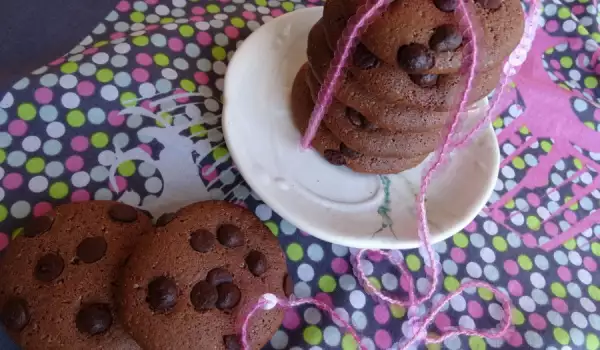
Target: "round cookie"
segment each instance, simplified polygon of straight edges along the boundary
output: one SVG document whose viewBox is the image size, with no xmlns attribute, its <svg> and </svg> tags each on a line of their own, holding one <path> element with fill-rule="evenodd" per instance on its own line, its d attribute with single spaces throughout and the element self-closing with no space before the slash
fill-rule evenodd
<svg viewBox="0 0 600 350">
<path fill-rule="evenodd" d="M 456 0 L 403 0 L 392 2 L 386 11 L 379 16 L 368 28 L 360 39 L 365 46 L 378 57 L 389 65 L 399 68 L 399 60 L 400 52 L 405 45 L 419 44 L 428 48 L 434 62 L 433 66 L 421 73 L 444 74 L 459 72 L 463 57 L 461 48 L 449 51 L 435 51 L 436 46 L 431 43 L 437 28 L 447 24 L 457 26 L 457 16 L 451 9 L 456 6 Z M 520 0 L 487 1 L 477 0 L 473 3 L 475 15 L 478 19 L 481 30 L 479 35 L 480 53 L 480 70 L 486 70 L 501 64 L 508 55 L 514 50 L 521 38 L 524 26 L 524 19 Z M 364 0 L 332 0 L 343 2 L 344 14 L 348 18 L 355 13 L 358 6 L 364 5 Z M 501 5 L 497 8 L 484 8 L 484 3 Z"/>
<path fill-rule="evenodd" d="M 91 201 L 62 205 L 46 215 L 31 219 L 24 227 L 23 234 L 14 239 L 0 262 L 0 320 L 14 341 L 26 350 L 69 349 L 140 349 L 118 322 L 113 298 L 120 269 L 131 252 L 139 237 L 152 230 L 151 220 L 140 211 L 125 204 L 107 201 Z"/>
<path fill-rule="evenodd" d="M 124 271 L 121 295 L 121 314 L 124 325 L 144 350 L 193 349 L 239 349 L 240 320 L 265 292 L 283 297 L 286 278 L 286 262 L 277 240 L 266 226 L 247 209 L 222 201 L 208 201 L 193 204 L 183 208 L 170 217 L 170 221 L 157 229 L 156 234 L 143 239 L 129 259 Z M 252 320 L 250 332 L 251 348 L 259 348 L 266 344 L 279 327 L 283 318 L 283 312 L 280 308 L 258 313 Z"/>
<path fill-rule="evenodd" d="M 368 156 L 355 151 L 347 147 L 334 136 L 325 126 L 321 125 L 318 130 L 316 135 L 312 142 L 312 146 L 329 162 L 335 165 L 344 165 L 357 172 L 375 174 L 391 174 L 398 173 L 417 166 L 426 158 L 427 154 L 408 158 L 392 158 Z M 296 75 L 292 89 L 292 107 L 293 121 L 302 134 L 306 131 L 312 110 L 314 105 L 309 88 L 306 82 L 306 75 L 310 73 L 308 66 L 305 64 Z"/>
</svg>

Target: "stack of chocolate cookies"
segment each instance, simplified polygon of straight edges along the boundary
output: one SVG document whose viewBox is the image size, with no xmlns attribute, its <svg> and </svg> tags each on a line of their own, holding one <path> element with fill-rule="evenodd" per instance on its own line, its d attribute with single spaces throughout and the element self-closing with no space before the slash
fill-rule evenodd
<svg viewBox="0 0 600 350">
<path fill-rule="evenodd" d="M 340 84 L 335 93 L 335 97 L 311 145 L 333 165 L 345 165 L 357 172 L 381 174 L 397 173 L 414 167 L 421 163 L 438 145 L 441 129 L 447 122 L 449 109 L 456 103 L 458 88 L 463 86 L 464 75 L 460 73 L 463 63 L 463 46 L 466 40 L 459 28 L 456 14 L 457 0 L 395 0 L 384 13 L 375 20 L 361 37 Z M 323 18 L 316 23 L 309 34 L 307 51 L 308 61 L 297 74 L 292 91 L 292 107 L 295 124 L 301 132 L 305 131 L 319 91 L 326 75 L 338 41 L 350 18 L 366 0 L 328 0 L 325 6 Z M 479 37 L 479 69 L 468 99 L 473 103 L 487 96 L 497 84 L 502 71 L 502 63 L 517 45 L 521 37 L 524 24 L 520 0 L 471 0 L 482 31 Z"/>
</svg>

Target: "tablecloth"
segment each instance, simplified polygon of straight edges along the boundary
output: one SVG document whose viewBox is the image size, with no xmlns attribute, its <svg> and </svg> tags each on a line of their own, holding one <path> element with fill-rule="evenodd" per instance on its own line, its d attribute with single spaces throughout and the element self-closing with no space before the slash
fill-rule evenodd
<svg viewBox="0 0 600 350">
<path fill-rule="evenodd" d="M 317 240 L 279 217 L 252 192 L 233 165 L 224 141 L 220 121 L 224 77 L 230 57 L 252 30 L 280 15 L 307 6 L 321 5 L 320 1 L 236 0 L 206 1 L 180 0 L 121 1 L 81 43 L 64 56 L 20 79 L 0 101 L 0 250 L 4 249 L 30 215 L 40 215 L 58 203 L 96 199 L 120 200 L 158 214 L 189 202 L 211 198 L 225 199 L 245 204 L 273 231 L 285 252 L 297 297 L 313 296 L 331 305 L 358 330 L 367 349 L 386 349 L 395 345 L 408 331 L 405 309 L 381 304 L 365 294 L 352 273 L 349 259 L 354 250 Z M 503 340 L 488 340 L 476 337 L 453 337 L 428 349 L 600 349 L 600 273 L 597 268 L 600 257 L 600 175 L 600 120 L 596 56 L 600 36 L 596 18 L 597 10 L 589 0 L 544 0 L 542 27 L 524 69 L 530 72 L 507 89 L 502 114 L 493 117 L 503 159 L 499 177 L 487 207 L 464 230 L 434 247 L 444 274 L 434 301 L 469 279 L 483 279 L 501 288 L 513 300 L 513 329 Z M 313 306 L 287 311 L 282 327 L 274 336 L 267 349 L 353 349 L 353 339 Z M 473 289 L 453 299 L 429 330 L 434 334 L 451 326 L 494 327 L 502 312 L 490 291 Z M 406 281 L 398 278 L 398 271 L 374 253 L 364 265 L 372 283 L 391 294 L 405 295 Z M 428 263 L 417 250 L 401 252 L 410 270 L 417 275 L 416 286 L 421 292 L 429 285 L 424 273 Z M 0 335 L 0 349 L 9 348 L 4 335 Z"/>
</svg>

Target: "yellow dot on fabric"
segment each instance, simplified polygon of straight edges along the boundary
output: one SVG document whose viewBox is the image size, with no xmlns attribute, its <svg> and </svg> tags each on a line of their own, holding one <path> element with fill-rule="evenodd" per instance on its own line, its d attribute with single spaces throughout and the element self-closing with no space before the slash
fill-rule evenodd
<svg viewBox="0 0 600 350">
<path fill-rule="evenodd" d="M 523 313 L 519 310 L 515 308 L 512 308 L 511 311 L 512 319 L 512 323 L 517 326 L 520 325 L 524 324 L 525 320 L 525 317 Z"/>
<path fill-rule="evenodd" d="M 598 242 L 593 242 L 591 245 L 591 249 L 593 254 L 600 257 L 600 243 Z"/>
<path fill-rule="evenodd" d="M 92 135 L 91 140 L 92 145 L 96 148 L 104 148 L 108 144 L 109 140 L 108 136 L 103 132 L 97 132 Z"/>
<path fill-rule="evenodd" d="M 517 156 L 512 160 L 512 162 L 513 166 L 518 169 L 524 169 L 525 167 L 525 163 L 523 159 L 521 157 Z"/>
<path fill-rule="evenodd" d="M 577 247 L 575 239 L 572 238 L 565 242 L 563 246 L 567 249 L 569 250 L 573 250 Z"/>
<path fill-rule="evenodd" d="M 590 35 L 589 31 L 582 25 L 580 23 L 577 27 L 577 30 L 580 35 L 586 36 Z"/>
<path fill-rule="evenodd" d="M 538 231 L 539 230 L 541 226 L 541 222 L 537 216 L 534 216 L 532 215 L 527 217 L 526 222 L 528 228 L 534 231 Z"/>
<path fill-rule="evenodd" d="M 515 203 L 513 199 L 510 199 L 505 205 L 504 204 L 505 208 L 509 209 L 513 209 L 515 207 Z"/>
<path fill-rule="evenodd" d="M 588 288 L 588 293 L 593 300 L 600 302 L 600 289 L 598 286 L 594 285 L 590 285 Z"/>
<path fill-rule="evenodd" d="M 222 158 L 227 156 L 229 153 L 227 149 L 223 147 L 218 147 L 214 149 L 212 153 L 215 160 L 218 160 Z"/>
<path fill-rule="evenodd" d="M 2 149 L 0 149 L 0 164 L 1 164 L 5 161 L 6 157 L 6 152 Z"/>
<path fill-rule="evenodd" d="M 63 182 L 56 182 L 50 186 L 49 191 L 50 196 L 54 199 L 61 199 L 66 197 L 69 191 L 67 184 Z"/>
<path fill-rule="evenodd" d="M 494 296 L 493 292 L 485 288 L 477 288 L 477 292 L 480 297 L 481 298 L 486 301 L 489 301 L 493 299 L 494 297 Z"/>
<path fill-rule="evenodd" d="M 483 338 L 476 336 L 473 336 L 469 337 L 469 346 L 471 350 L 485 350 L 486 348 L 486 343 L 483 339 Z"/>
<path fill-rule="evenodd" d="M 131 92 L 123 92 L 120 97 L 120 102 L 122 106 L 127 107 L 132 107 L 137 105 L 137 96 L 135 93 Z"/>
<path fill-rule="evenodd" d="M 226 57 L 226 52 L 224 48 L 219 46 L 216 46 L 212 48 L 212 54 L 215 59 L 221 61 L 225 59 Z"/>
<path fill-rule="evenodd" d="M 208 4 L 210 5 L 206 6 L 206 11 L 210 13 L 215 14 L 220 12 L 220 7 L 214 4 Z"/>
<path fill-rule="evenodd" d="M 591 34 L 592 38 L 597 42 L 600 43 L 600 33 L 596 32 L 595 32 Z"/>
<path fill-rule="evenodd" d="M 96 73 L 96 77 L 99 82 L 106 83 L 110 82 L 113 78 L 114 76 L 113 72 L 110 69 L 104 68 L 102 69 L 101 69 Z"/>
<path fill-rule="evenodd" d="M 549 55 L 553 53 L 554 52 L 554 48 L 550 48 L 546 50 L 545 49 L 545 54 L 548 54 Z"/>
<path fill-rule="evenodd" d="M 75 109 L 77 110 L 72 110 L 67 113 L 67 123 L 72 127 L 80 127 L 84 124 L 86 120 L 85 116 L 81 110 Z"/>
<path fill-rule="evenodd" d="M 351 334 L 348 333 L 344 335 L 342 339 L 342 349 L 345 350 L 357 350 L 358 348 L 356 340 L 353 338 Z"/>
<path fill-rule="evenodd" d="M 458 232 L 460 233 L 455 234 L 453 238 L 453 241 L 455 245 L 461 248 L 465 248 L 468 246 L 469 240 L 466 235 L 462 232 Z"/>
<path fill-rule="evenodd" d="M 336 288 L 336 281 L 332 276 L 328 275 L 321 276 L 318 282 L 319 287 L 322 291 L 326 293 L 330 293 L 334 291 Z"/>
<path fill-rule="evenodd" d="M 503 127 L 504 124 L 502 118 L 499 117 L 497 118 L 493 121 L 493 125 L 495 128 L 499 128 Z"/>
<path fill-rule="evenodd" d="M 570 343 L 570 338 L 568 332 L 561 328 L 555 328 L 553 331 L 554 338 L 555 338 L 557 342 L 563 345 L 566 345 Z"/>
<path fill-rule="evenodd" d="M 519 130 L 521 134 L 526 135 L 530 133 L 529 129 L 524 125 L 519 129 Z"/>
<path fill-rule="evenodd" d="M 98 48 L 105 46 L 109 43 L 109 41 L 103 40 L 104 41 L 100 41 L 96 42 L 93 46 L 95 47 Z"/>
<path fill-rule="evenodd" d="M 163 119 L 162 120 L 158 119 L 156 121 L 156 125 L 160 127 L 166 127 L 166 125 L 171 125 L 173 121 L 174 117 L 170 114 L 167 112 L 161 112 L 160 114 L 159 112 L 159 117 Z M 163 122 L 164 120 L 164 124 Z"/>
<path fill-rule="evenodd" d="M 143 13 L 139 12 L 136 11 L 136 12 L 131 13 L 130 18 L 132 21 L 136 23 L 140 23 L 144 21 L 145 17 Z"/>
<path fill-rule="evenodd" d="M 129 177 L 135 174 L 135 172 L 136 168 L 134 163 L 131 159 L 120 164 L 119 165 L 117 169 L 118 173 L 123 176 L 128 177 Z"/>
<path fill-rule="evenodd" d="M 581 160 L 582 159 L 577 158 L 576 157 L 573 161 L 574 166 L 578 169 L 579 169 L 579 170 L 583 168 L 583 164 Z"/>
<path fill-rule="evenodd" d="M 149 38 L 147 36 L 141 35 L 142 36 L 137 36 L 132 39 L 134 45 L 141 47 L 147 46 L 149 42 Z"/>
<path fill-rule="evenodd" d="M 397 305 L 391 305 L 390 308 L 391 313 L 394 318 L 396 318 L 400 319 L 404 317 L 406 313 L 406 309 L 404 307 Z"/>
<path fill-rule="evenodd" d="M 190 130 L 190 134 L 197 137 L 202 137 L 206 136 L 207 132 L 203 125 L 199 124 L 196 124 L 196 125 L 191 126 L 189 130 Z"/>
<path fill-rule="evenodd" d="M 374 288 L 379 291 L 381 290 L 382 286 L 381 287 L 381 283 L 377 278 L 377 277 L 372 276 L 367 278 L 370 283 L 373 287 Z"/>
<path fill-rule="evenodd" d="M 500 252 L 505 252 L 507 249 L 507 242 L 503 237 L 499 236 L 494 236 L 494 238 L 492 240 L 493 245 L 496 250 Z"/>
<path fill-rule="evenodd" d="M 552 143 L 549 142 L 544 140 L 540 143 L 541 145 L 542 150 L 543 150 L 547 153 L 551 151 L 552 147 Z"/>
<path fill-rule="evenodd" d="M 520 255 L 517 260 L 518 260 L 518 263 L 521 268 L 528 271 L 532 269 L 533 268 L 533 264 L 531 259 L 526 255 Z"/>
<path fill-rule="evenodd" d="M 589 76 L 584 79 L 584 85 L 588 88 L 593 89 L 597 87 L 598 85 L 598 80 L 597 78 L 593 76 Z"/>
<path fill-rule="evenodd" d="M 571 57 L 567 56 L 564 56 L 560 58 L 560 63 L 562 67 L 567 68 L 571 68 L 573 65 L 573 60 Z"/>
<path fill-rule="evenodd" d="M 421 266 L 421 263 L 419 258 L 413 254 L 409 254 L 406 258 L 406 263 L 409 269 L 414 272 L 419 270 Z"/>
<path fill-rule="evenodd" d="M 169 57 L 162 53 L 158 53 L 154 55 L 154 63 L 160 66 L 167 66 L 169 63 Z"/>
<path fill-rule="evenodd" d="M 238 17 L 235 17 L 231 18 L 231 24 L 235 27 L 240 29 L 244 27 L 245 26 L 245 22 L 240 18 Z"/>
<path fill-rule="evenodd" d="M 565 298 L 566 294 L 566 290 L 564 286 L 561 283 L 557 282 L 553 282 L 551 285 L 551 290 L 553 294 L 557 297 L 561 298 Z"/>
<path fill-rule="evenodd" d="M 8 211 L 4 205 L 0 204 L 0 222 L 3 222 L 6 218 L 8 214 Z"/>
<path fill-rule="evenodd" d="M 63 64 L 62 64 L 60 69 L 62 73 L 69 74 L 76 72 L 78 68 L 78 64 L 74 62 L 67 62 Z"/>
<path fill-rule="evenodd" d="M 452 276 L 448 276 L 444 278 L 444 286 L 446 290 L 450 292 L 454 291 L 458 288 L 460 284 L 458 280 L 454 277 Z"/>
<path fill-rule="evenodd" d="M 584 125 L 594 131 L 596 130 L 595 127 L 594 123 L 589 121 L 585 121 L 587 122 L 584 122 Z"/>
<path fill-rule="evenodd" d="M 317 345 L 321 343 L 323 337 L 321 331 L 318 327 L 314 326 L 309 326 L 304 329 L 303 334 L 304 339 L 308 344 L 313 345 Z"/>
<path fill-rule="evenodd" d="M 600 349 L 600 340 L 597 335 L 590 333 L 586 336 L 586 350 L 596 350 Z"/>
<path fill-rule="evenodd" d="M 301 246 L 297 243 L 292 243 L 287 247 L 286 251 L 288 258 L 293 261 L 298 261 L 302 259 L 303 257 L 303 250 Z"/>
<path fill-rule="evenodd" d="M 279 230 L 278 225 L 271 221 L 267 221 L 269 222 L 265 222 L 265 226 L 267 226 L 270 230 L 274 236 L 278 236 Z"/>
<path fill-rule="evenodd" d="M 561 7 L 558 11 L 558 17 L 562 19 L 566 19 L 570 17 L 571 13 L 569 9 L 565 7 Z"/>
<path fill-rule="evenodd" d="M 267 5 L 267 1 L 265 0 L 255 0 L 255 3 L 260 6 L 265 6 Z"/>
<path fill-rule="evenodd" d="M 196 86 L 191 80 L 187 79 L 183 79 L 180 83 L 181 88 L 188 92 L 193 92 L 196 90 Z"/>
<path fill-rule="evenodd" d="M 24 103 L 20 104 L 17 110 L 17 115 L 22 119 L 28 121 L 34 119 L 37 114 L 37 110 L 35 106 L 33 104 L 29 103 Z"/>
<path fill-rule="evenodd" d="M 179 31 L 182 36 L 188 38 L 193 36 L 194 34 L 194 28 L 189 25 L 183 25 L 179 27 Z"/>
<path fill-rule="evenodd" d="M 294 10 L 294 4 L 291 2 L 287 1 L 282 3 L 282 6 L 286 11 L 290 12 Z"/>
<path fill-rule="evenodd" d="M 32 174 L 36 174 L 40 173 L 44 170 L 45 164 L 45 162 L 43 158 L 39 157 L 34 157 L 32 158 L 31 158 L 27 161 L 25 166 L 28 173 Z"/>
<path fill-rule="evenodd" d="M 165 24 L 172 23 L 176 20 L 175 19 L 170 17 L 164 17 L 166 18 L 162 18 L 160 21 L 161 24 Z"/>
</svg>

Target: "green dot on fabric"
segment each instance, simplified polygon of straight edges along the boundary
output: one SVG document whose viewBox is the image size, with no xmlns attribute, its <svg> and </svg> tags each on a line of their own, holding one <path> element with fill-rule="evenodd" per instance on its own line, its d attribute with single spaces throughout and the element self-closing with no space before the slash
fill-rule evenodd
<svg viewBox="0 0 600 350">
<path fill-rule="evenodd" d="M 381 284 L 381 282 L 374 276 L 370 276 L 372 277 L 368 277 L 368 280 L 371 284 L 376 290 L 380 291 L 382 287 Z"/>
<path fill-rule="evenodd" d="M 0 222 L 3 222 L 6 218 L 8 214 L 8 211 L 4 205 L 0 204 Z"/>
<path fill-rule="evenodd" d="M 139 12 L 136 11 L 136 12 L 131 13 L 130 18 L 132 21 L 136 23 L 140 23 L 144 21 L 145 17 L 143 13 Z"/>
<path fill-rule="evenodd" d="M 541 226 L 541 222 L 537 216 L 530 215 L 532 216 L 528 216 L 526 220 L 526 224 L 530 230 L 537 231 L 539 230 Z"/>
<path fill-rule="evenodd" d="M 561 283 L 557 282 L 553 282 L 551 285 L 551 290 L 553 294 L 557 297 L 561 298 L 565 298 L 566 296 L 566 290 L 564 286 Z"/>
<path fill-rule="evenodd" d="M 161 112 L 160 114 L 159 112 L 159 116 L 163 121 L 167 124 L 165 125 L 161 120 L 161 119 L 157 119 L 156 121 L 156 125 L 163 128 L 167 126 L 166 125 L 170 125 L 172 124 L 174 117 L 170 114 L 167 112 Z"/>
<path fill-rule="evenodd" d="M 231 18 L 231 24 L 235 27 L 239 29 L 243 28 L 245 25 L 245 23 L 241 18 L 237 17 L 233 17 L 235 18 Z"/>
<path fill-rule="evenodd" d="M 471 336 L 470 338 L 469 336 L 469 346 L 471 350 L 485 350 L 486 348 L 486 343 L 483 339 L 483 338 L 475 336 Z"/>
<path fill-rule="evenodd" d="M 66 119 L 68 124 L 72 127 L 81 127 L 85 122 L 86 118 L 82 111 L 77 109 L 76 110 L 72 110 L 67 113 L 67 115 Z"/>
<path fill-rule="evenodd" d="M 265 222 L 265 226 L 267 226 L 270 230 L 274 236 L 278 236 L 279 230 L 279 229 L 276 223 L 275 223 L 271 221 L 267 221 L 269 222 Z"/>
<path fill-rule="evenodd" d="M 564 329 L 560 328 L 555 328 L 553 331 L 554 338 L 555 338 L 557 342 L 563 345 L 565 345 L 569 344 L 570 340 L 569 334 Z"/>
<path fill-rule="evenodd" d="M 573 161 L 573 163 L 578 170 L 581 170 L 583 167 L 583 163 L 580 158 L 575 158 Z"/>
<path fill-rule="evenodd" d="M 282 3 L 282 7 L 287 11 L 290 12 L 294 10 L 294 4 L 291 2 L 287 1 Z"/>
<path fill-rule="evenodd" d="M 20 104 L 17 110 L 17 115 L 22 119 L 28 121 L 34 119 L 37 113 L 36 107 L 33 104 L 29 103 L 23 103 L 21 104 Z"/>
<path fill-rule="evenodd" d="M 33 157 L 27 161 L 25 166 L 28 173 L 32 174 L 36 174 L 40 173 L 44 170 L 45 164 L 45 162 L 43 158 L 39 157 Z"/>
<path fill-rule="evenodd" d="M 146 36 L 142 35 L 140 36 L 134 37 L 132 41 L 133 41 L 134 45 L 141 47 L 148 45 L 149 41 L 149 38 Z"/>
<path fill-rule="evenodd" d="M 304 329 L 303 334 L 304 340 L 309 344 L 313 345 L 317 345 L 321 343 L 323 337 L 321 331 L 318 327 L 314 326 L 309 326 Z"/>
<path fill-rule="evenodd" d="M 206 11 L 212 14 L 215 14 L 220 12 L 220 7 L 214 4 L 208 4 L 210 5 L 206 6 Z"/>
<path fill-rule="evenodd" d="M 513 307 L 511 310 L 512 319 L 512 323 L 517 326 L 520 325 L 524 324 L 525 320 L 525 317 L 523 313 L 519 310 Z"/>
<path fill-rule="evenodd" d="M 504 252 L 507 250 L 508 246 L 507 247 L 507 242 L 503 237 L 499 236 L 494 236 L 494 238 L 492 240 L 493 245 L 496 250 L 500 252 Z"/>
<path fill-rule="evenodd" d="M 594 285 L 590 285 L 588 288 L 588 293 L 593 300 L 600 302 L 600 289 L 598 286 Z"/>
<path fill-rule="evenodd" d="M 493 126 L 496 128 L 500 128 L 504 125 L 503 120 L 499 117 L 497 118 L 493 121 Z"/>
<path fill-rule="evenodd" d="M 135 93 L 131 92 L 123 92 L 120 97 L 120 103 L 125 107 L 133 107 L 137 105 L 137 96 Z"/>
<path fill-rule="evenodd" d="M 197 124 L 192 126 L 191 126 L 189 130 L 191 135 L 199 137 L 203 137 L 206 136 L 207 132 L 203 125 L 199 125 L 201 124 Z"/>
<path fill-rule="evenodd" d="M 1 164 L 5 161 L 6 157 L 6 154 L 4 150 L 2 149 L 0 149 L 0 164 Z"/>
<path fill-rule="evenodd" d="M 530 271 L 533 267 L 533 264 L 531 259 L 526 255 L 521 255 L 517 258 L 519 266 L 524 270 Z"/>
<path fill-rule="evenodd" d="M 564 56 L 560 58 L 560 63 L 562 67 L 567 68 L 571 68 L 573 65 L 573 60 L 571 57 L 567 56 Z"/>
<path fill-rule="evenodd" d="M 161 24 L 165 24 L 172 23 L 176 20 L 175 19 L 170 17 L 164 17 L 166 18 L 162 18 L 160 21 Z"/>
<path fill-rule="evenodd" d="M 406 309 L 404 307 L 397 305 L 391 305 L 390 308 L 391 313 L 393 317 L 400 319 L 403 318 L 406 313 Z"/>
<path fill-rule="evenodd" d="M 226 52 L 224 48 L 222 47 L 217 46 L 212 48 L 212 54 L 215 59 L 221 61 L 225 59 L 226 57 Z"/>
<path fill-rule="evenodd" d="M 109 139 L 106 133 L 102 132 L 97 132 L 92 135 L 91 140 L 92 145 L 96 148 L 103 148 L 108 144 L 109 140 Z"/>
<path fill-rule="evenodd" d="M 24 230 L 23 227 L 19 227 L 14 230 L 13 231 L 11 234 L 12 239 L 14 239 L 21 235 L 22 234 Z"/>
<path fill-rule="evenodd" d="M 421 263 L 419 258 L 413 254 L 409 254 L 406 258 L 406 263 L 409 269 L 414 272 L 419 270 L 421 266 Z"/>
<path fill-rule="evenodd" d="M 357 344 L 356 340 L 353 338 L 351 334 L 347 333 L 343 336 L 342 341 L 342 349 L 345 350 L 357 350 L 358 347 Z"/>
<path fill-rule="evenodd" d="M 155 64 L 156 64 L 163 67 L 168 65 L 169 63 L 169 58 L 165 54 L 159 53 L 155 55 L 154 56 L 154 60 Z"/>
<path fill-rule="evenodd" d="M 460 232 L 455 235 L 454 234 L 453 240 L 455 245 L 461 248 L 465 248 L 468 246 L 469 240 L 465 234 L 461 232 Z"/>
<path fill-rule="evenodd" d="M 504 206 L 506 207 L 504 208 L 511 209 L 515 208 L 515 204 L 514 199 L 510 199 Z"/>
<path fill-rule="evenodd" d="M 488 301 L 492 300 L 494 296 L 493 292 L 485 288 L 477 288 L 478 295 L 479 295 L 483 300 Z"/>
<path fill-rule="evenodd" d="M 189 25 L 183 25 L 179 27 L 179 33 L 184 37 L 188 38 L 193 36 L 194 34 L 194 28 Z"/>
<path fill-rule="evenodd" d="M 550 152 L 552 148 L 552 144 L 549 142 L 544 140 L 544 141 L 541 142 L 541 147 L 546 153 Z"/>
<path fill-rule="evenodd" d="M 122 176 L 129 177 L 135 174 L 136 168 L 135 164 L 132 160 L 128 160 L 118 165 L 117 172 Z"/>
<path fill-rule="evenodd" d="M 512 162 L 513 166 L 518 169 L 524 169 L 525 167 L 525 163 L 523 159 L 521 157 L 517 156 L 512 160 Z"/>
<path fill-rule="evenodd" d="M 64 74 L 69 74 L 73 73 L 77 71 L 78 67 L 77 63 L 73 62 L 67 62 L 63 64 L 62 64 L 60 68 L 61 72 L 66 73 Z"/>
<path fill-rule="evenodd" d="M 600 349 L 600 340 L 597 335 L 591 333 L 586 336 L 586 350 L 596 350 Z"/>
<path fill-rule="evenodd" d="M 454 277 L 452 276 L 448 276 L 444 278 L 444 287 L 447 291 L 451 292 L 456 290 L 458 289 L 460 284 L 458 280 Z"/>
<path fill-rule="evenodd" d="M 590 121 L 586 121 L 585 123 L 584 121 L 584 125 L 590 129 L 594 131 L 596 131 L 595 125 L 594 123 Z"/>
<path fill-rule="evenodd" d="M 573 250 L 577 247 L 575 239 L 572 238 L 565 242 L 563 246 L 567 249 L 569 250 Z"/>
<path fill-rule="evenodd" d="M 600 243 L 598 242 L 593 242 L 591 245 L 591 249 L 593 254 L 600 257 Z"/>
<path fill-rule="evenodd" d="M 102 69 L 101 69 L 96 73 L 96 77 L 99 82 L 106 83 L 110 82 L 113 78 L 114 76 L 113 72 L 110 69 L 104 68 Z"/>
<path fill-rule="evenodd" d="M 336 279 L 329 275 L 324 275 L 319 279 L 318 283 L 319 287 L 322 291 L 326 293 L 330 293 L 334 291 L 336 288 Z"/>
<path fill-rule="evenodd" d="M 227 156 L 229 153 L 227 149 L 222 147 L 217 147 L 212 151 L 213 157 L 216 160 L 218 160 L 222 158 Z"/>
<path fill-rule="evenodd" d="M 300 261 L 303 257 L 303 249 L 299 244 L 295 243 L 291 243 L 287 248 L 286 251 L 288 258 L 293 261 Z"/>
<path fill-rule="evenodd" d="M 569 9 L 565 7 L 561 7 L 558 11 L 558 17 L 562 19 L 566 19 L 570 17 L 571 13 Z"/>
<path fill-rule="evenodd" d="M 96 42 L 93 46 L 97 48 L 99 48 L 107 45 L 108 43 L 109 45 L 109 41 L 105 40 L 100 41 Z"/>
<path fill-rule="evenodd" d="M 520 127 L 519 132 L 524 135 L 528 135 L 530 132 L 528 128 L 526 128 L 528 127 L 524 125 Z"/>
<path fill-rule="evenodd" d="M 267 5 L 267 1 L 265 0 L 255 0 L 255 3 L 260 6 L 265 6 Z"/>
<path fill-rule="evenodd" d="M 186 91 L 189 92 L 193 92 L 196 90 L 196 86 L 191 80 L 187 79 L 183 79 L 180 83 L 181 88 Z"/>
<path fill-rule="evenodd" d="M 588 88 L 593 89 L 597 87 L 598 85 L 598 80 L 597 78 L 593 76 L 589 76 L 584 79 L 584 85 Z"/>
<path fill-rule="evenodd" d="M 61 199 L 66 197 L 69 191 L 68 185 L 63 182 L 58 182 L 53 184 L 52 184 L 49 189 L 49 193 L 52 198 L 55 199 Z"/>
</svg>

